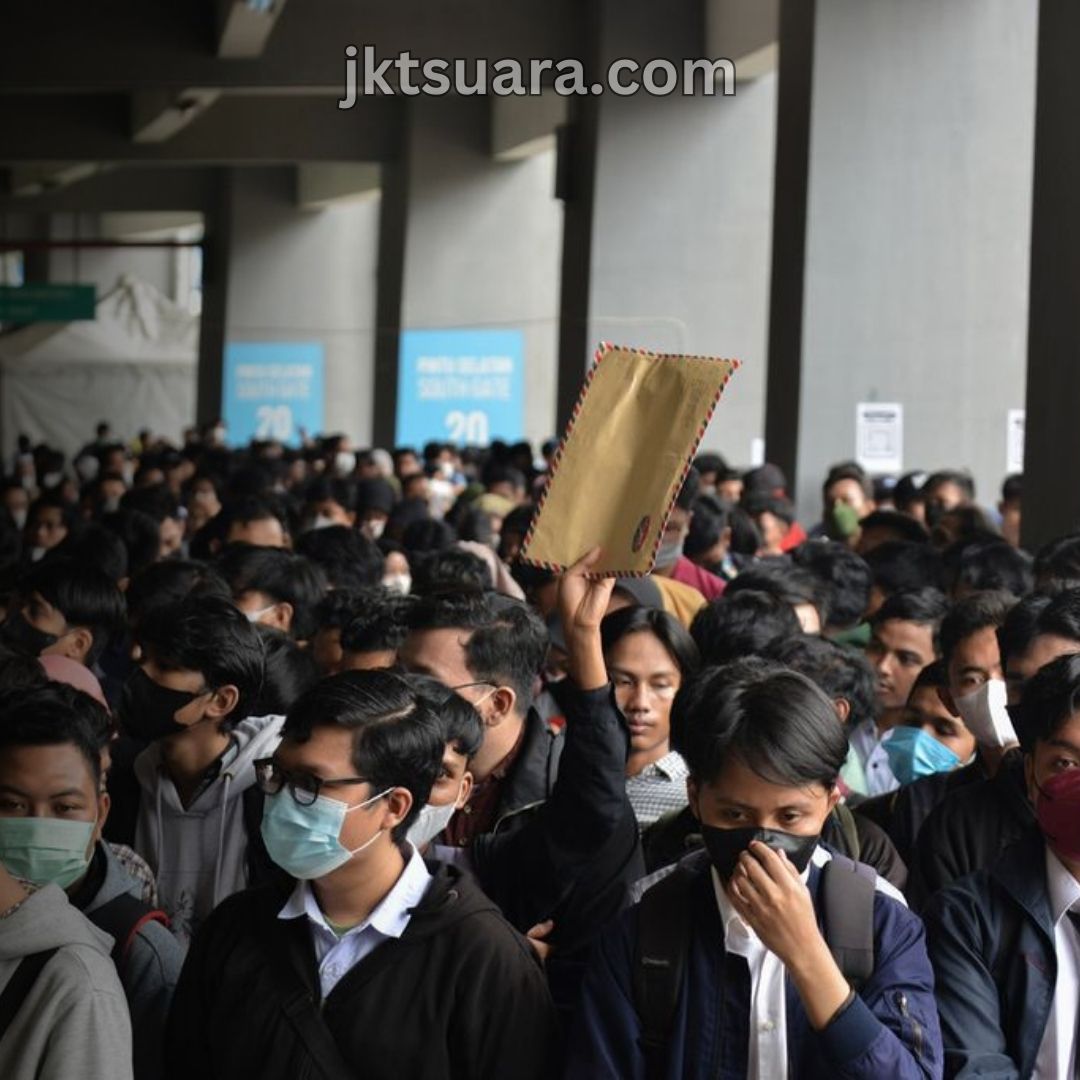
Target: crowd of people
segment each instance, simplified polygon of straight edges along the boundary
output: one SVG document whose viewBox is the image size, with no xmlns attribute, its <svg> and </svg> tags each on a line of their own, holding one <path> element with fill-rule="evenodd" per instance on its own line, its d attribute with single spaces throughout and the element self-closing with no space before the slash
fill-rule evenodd
<svg viewBox="0 0 1080 1080">
<path fill-rule="evenodd" d="M 484 1080 L 996 1076 L 1063 1080 L 1080 1073 L 1080 532 L 1028 553 L 1021 548 L 1022 477 L 1008 477 L 994 508 L 979 505 L 971 476 L 960 468 L 884 479 L 842 462 L 823 479 L 821 521 L 800 523 L 780 468 L 733 469 L 715 453 L 698 457 L 679 495 L 650 577 L 601 578 L 595 548 L 559 576 L 520 557 L 556 446 L 427 447 L 358 451 L 344 435 L 230 448 L 222 424 L 187 432 L 180 447 L 145 432 L 124 444 L 104 425 L 74 458 L 21 438 L 0 498 L 0 1070 L 5 1080 L 296 1077 Z"/>
</svg>

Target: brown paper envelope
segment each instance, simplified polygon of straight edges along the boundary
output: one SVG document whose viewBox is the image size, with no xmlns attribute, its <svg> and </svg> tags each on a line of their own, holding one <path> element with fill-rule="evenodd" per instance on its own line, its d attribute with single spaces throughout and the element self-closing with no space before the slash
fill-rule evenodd
<svg viewBox="0 0 1080 1080">
<path fill-rule="evenodd" d="M 637 576 L 651 572 L 666 523 L 713 412 L 738 361 L 653 353 L 603 344 L 586 380 L 566 433 L 552 464 L 552 474 L 523 548 L 523 561 L 560 572 L 598 545 L 604 550 L 595 572 L 609 576 Z"/>
</svg>

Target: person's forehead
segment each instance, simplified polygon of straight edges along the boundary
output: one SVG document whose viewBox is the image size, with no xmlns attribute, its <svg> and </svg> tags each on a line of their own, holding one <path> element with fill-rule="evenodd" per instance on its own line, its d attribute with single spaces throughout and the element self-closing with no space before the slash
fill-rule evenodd
<svg viewBox="0 0 1080 1080">
<path fill-rule="evenodd" d="M 445 748 L 442 760 L 443 767 L 450 771 L 454 776 L 464 772 L 468 763 L 468 759 L 466 755 L 458 751 L 452 743 L 448 743 Z"/>
<path fill-rule="evenodd" d="M 950 662 L 950 670 L 961 671 L 966 667 L 978 667 L 988 670 L 998 665 L 1000 658 L 997 636 L 995 626 L 984 627 L 961 639 L 954 648 Z"/>
<path fill-rule="evenodd" d="M 715 778 L 702 786 L 702 790 L 717 801 L 736 804 L 765 812 L 788 806 L 812 804 L 827 797 L 828 791 L 824 784 L 816 783 L 805 786 L 789 786 L 772 783 L 760 776 L 737 758 L 732 755 Z"/>
<path fill-rule="evenodd" d="M 912 691 L 909 700 L 909 707 L 919 714 L 921 719 L 938 718 L 952 720 L 952 716 L 944 706 L 936 687 L 930 686 L 921 686 Z"/>
<path fill-rule="evenodd" d="M 851 478 L 843 478 L 834 482 L 827 491 L 827 495 L 834 497 L 864 497 L 863 487 L 855 480 Z"/>
<path fill-rule="evenodd" d="M 164 668 L 151 652 L 144 653 L 143 670 L 153 681 L 166 688 L 184 691 L 194 691 L 202 688 L 204 677 L 201 672 L 185 669 L 174 670 Z"/>
<path fill-rule="evenodd" d="M 609 653 L 609 665 L 617 669 L 639 673 L 644 671 L 653 672 L 677 672 L 678 668 L 674 660 L 663 644 L 652 632 L 643 630 L 627 634 L 614 644 Z"/>
<path fill-rule="evenodd" d="M 275 757 L 286 769 L 303 770 L 323 779 L 342 778 L 356 774 L 352 761 L 353 733 L 350 729 L 334 726 L 317 726 L 312 731 L 310 737 L 303 742 L 297 742 L 285 737 L 275 752 Z"/>
<path fill-rule="evenodd" d="M 9 746 L 0 751 L 0 783 L 16 787 L 29 794 L 46 795 L 73 789 L 89 789 L 90 793 L 96 789 L 91 764 L 73 742 L 39 746 Z"/>
<path fill-rule="evenodd" d="M 919 647 L 928 647 L 932 642 L 933 634 L 931 625 L 918 623 L 904 619 L 890 619 L 878 625 L 875 632 L 882 643 L 892 648 Z"/>
<path fill-rule="evenodd" d="M 399 652 L 400 661 L 409 669 L 430 673 L 444 682 L 447 676 L 457 682 L 456 675 L 468 675 L 466 649 L 470 635 L 470 631 L 460 628 L 411 630 Z"/>
</svg>

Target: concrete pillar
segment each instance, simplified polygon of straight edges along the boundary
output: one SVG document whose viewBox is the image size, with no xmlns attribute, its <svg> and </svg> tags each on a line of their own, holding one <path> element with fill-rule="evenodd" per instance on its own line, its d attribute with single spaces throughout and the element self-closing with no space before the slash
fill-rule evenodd
<svg viewBox="0 0 1080 1080">
<path fill-rule="evenodd" d="M 749 464 L 752 440 L 764 435 L 763 424 L 775 75 L 739 81 L 737 56 L 735 95 L 650 96 L 641 91 L 631 96 L 604 95 L 576 101 L 585 112 L 570 148 L 579 157 L 566 217 L 564 268 L 563 305 L 564 333 L 559 402 L 571 406 L 595 346 L 601 340 L 662 351 L 739 357 L 745 365 L 732 382 L 703 446 L 726 454 L 733 463 Z M 598 71 L 618 57 L 679 60 L 705 57 L 704 11 L 701 4 L 661 5 L 637 0 L 603 4 Z M 588 266 L 588 279 L 569 294 L 567 272 Z M 591 193 L 583 187 L 592 177 L 591 213 L 583 213 Z M 711 58 L 727 55 L 714 40 Z"/>
<path fill-rule="evenodd" d="M 1075 121 L 1080 104 L 1080 73 L 1075 62 L 1075 44 L 1080 38 L 1080 7 L 1065 0 L 1043 0 L 1039 7 L 1038 62 L 1028 350 L 1023 541 L 1029 549 L 1080 527 L 1080 486 L 1072 479 L 1076 462 L 1080 461 L 1080 426 L 1076 421 L 1076 404 L 1080 399 L 1080 310 L 1076 284 L 1080 277 L 1080 205 L 1076 202 L 1080 183 L 1080 132 Z"/>
<path fill-rule="evenodd" d="M 905 409 L 904 467 L 966 466 L 975 474 L 980 502 L 993 504 L 1006 467 L 1006 412 L 1024 403 L 1037 8 L 1007 0 L 941 0 L 904 5 L 885 0 L 816 0 L 812 43 L 803 39 L 789 63 L 803 66 L 812 47 L 801 345 L 777 346 L 779 309 L 774 310 L 774 379 L 790 379 L 791 348 L 801 349 L 796 448 L 797 492 L 801 514 L 809 521 L 820 513 L 820 485 L 828 464 L 853 457 L 857 402 L 901 402 Z M 789 219 L 775 256 L 798 259 L 797 222 Z M 787 111 L 778 124 L 780 135 L 798 137 L 798 126 Z M 805 103 L 781 97 L 781 107 L 798 112 Z M 780 288 L 773 303 L 790 304 L 792 292 Z M 786 8 L 803 8 L 802 0 L 789 0 Z"/>
</svg>

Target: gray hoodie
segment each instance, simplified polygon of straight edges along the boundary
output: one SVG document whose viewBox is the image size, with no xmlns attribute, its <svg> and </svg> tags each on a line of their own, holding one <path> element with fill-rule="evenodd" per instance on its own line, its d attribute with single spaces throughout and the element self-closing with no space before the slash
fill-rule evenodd
<svg viewBox="0 0 1080 1080">
<path fill-rule="evenodd" d="M 127 1005 L 110 953 L 113 941 L 76 910 L 59 887 L 50 884 L 31 895 L 14 913 L 0 920 L 0 991 L 11 978 L 23 957 L 59 946 L 59 950 L 44 967 L 0 1043 L 0 1077 L 11 1080 L 129 1080 L 133 1076 L 131 1028 Z"/>
<path fill-rule="evenodd" d="M 183 964 L 184 950 L 177 940 L 161 922 L 152 921 L 142 925 L 133 941 L 119 973 L 128 1003 L 133 1026 L 135 1075 L 138 1080 L 155 1080 L 164 1075 L 163 1047 L 166 1023 L 173 993 Z M 88 916 L 121 894 L 129 894 L 138 899 L 142 898 L 143 886 L 129 874 L 107 843 L 98 843 L 106 861 L 105 878 L 93 899 L 83 909 Z"/>
<path fill-rule="evenodd" d="M 156 873 L 160 903 L 172 921 L 173 933 L 185 948 L 201 922 L 220 901 L 248 886 L 247 854 L 248 838 L 244 824 L 243 793 L 255 785 L 254 760 L 271 755 L 279 742 L 284 718 L 276 715 L 243 720 L 231 731 L 232 744 L 224 757 L 219 774 L 200 791 L 185 810 L 171 778 L 163 771 L 161 743 L 153 743 L 135 759 L 135 774 L 142 789 L 134 845 Z"/>
</svg>

